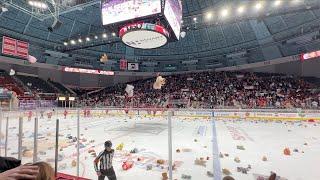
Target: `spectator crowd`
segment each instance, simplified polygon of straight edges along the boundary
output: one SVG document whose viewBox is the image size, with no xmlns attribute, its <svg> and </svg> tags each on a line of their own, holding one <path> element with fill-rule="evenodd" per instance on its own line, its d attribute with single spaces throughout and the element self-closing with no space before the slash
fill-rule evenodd
<svg viewBox="0 0 320 180">
<path fill-rule="evenodd" d="M 102 106 L 125 107 L 166 107 L 171 106 L 175 107 L 198 108 L 220 108 L 224 107 L 243 108 L 309 108 L 318 109 L 320 101 L 320 94 L 317 86 L 307 82 L 302 78 L 277 74 L 241 72 L 201 72 L 197 73 L 191 73 L 167 76 L 165 77 L 166 83 L 160 91 L 152 88 L 155 78 L 153 78 L 129 83 L 134 86 L 134 97 L 127 97 L 125 90 L 126 84 L 119 84 L 112 87 L 108 87 L 101 91 L 92 93 L 84 98 L 80 98 L 79 103 L 83 106 Z"/>
</svg>

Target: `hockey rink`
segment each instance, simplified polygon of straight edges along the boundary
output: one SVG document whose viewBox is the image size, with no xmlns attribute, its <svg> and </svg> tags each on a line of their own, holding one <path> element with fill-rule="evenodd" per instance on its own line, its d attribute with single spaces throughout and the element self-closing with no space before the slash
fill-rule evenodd
<svg viewBox="0 0 320 180">
<path fill-rule="evenodd" d="M 173 179 L 181 179 L 190 177 L 195 180 L 215 179 L 209 175 L 213 173 L 216 177 L 222 177 L 229 171 L 231 176 L 238 180 L 248 180 L 270 175 L 271 171 L 276 172 L 282 179 L 295 180 L 317 180 L 320 174 L 315 164 L 320 161 L 319 151 L 320 147 L 320 122 L 294 121 L 274 121 L 229 119 L 219 120 L 209 117 L 186 117 L 173 115 L 171 119 L 172 123 L 172 131 Z M 112 140 L 115 153 L 113 165 L 119 180 L 136 179 L 143 180 L 162 179 L 162 173 L 167 172 L 169 152 L 168 137 L 168 115 L 158 113 L 154 116 L 147 113 L 126 113 L 115 114 L 102 110 L 98 112 L 93 112 L 86 118 L 80 110 L 80 150 L 79 175 L 91 179 L 97 179 L 93 166 L 94 155 L 103 150 L 103 143 L 107 140 Z M 62 111 L 55 111 L 49 120 L 45 111 L 43 118 L 38 111 L 28 122 L 28 112 L 2 113 L 1 128 L 1 156 L 5 155 L 6 123 L 8 116 L 7 156 L 18 158 L 18 151 L 19 117 L 23 117 L 22 129 L 23 134 L 22 145 L 22 163 L 32 162 L 34 145 L 34 117 L 38 117 L 38 140 L 37 151 L 38 161 L 48 161 L 54 166 L 56 122 L 58 118 L 60 124 L 59 133 L 59 147 L 58 168 L 59 172 L 77 175 L 77 138 L 77 110 L 70 111 L 65 119 Z M 123 161 L 133 163 L 132 168 L 125 170 L 121 169 Z M 284 148 L 290 149 L 290 155 L 284 155 Z"/>
</svg>

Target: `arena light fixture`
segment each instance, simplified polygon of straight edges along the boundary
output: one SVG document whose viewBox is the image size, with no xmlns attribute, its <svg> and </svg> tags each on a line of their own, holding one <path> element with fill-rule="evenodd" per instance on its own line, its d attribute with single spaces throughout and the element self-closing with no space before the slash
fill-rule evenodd
<svg viewBox="0 0 320 180">
<path fill-rule="evenodd" d="M 86 41 L 90 41 L 91 39 L 88 37 L 86 37 Z"/>
<path fill-rule="evenodd" d="M 262 7 L 262 3 L 261 2 L 257 2 L 254 7 L 255 7 L 255 8 L 257 11 L 261 9 Z"/>
<path fill-rule="evenodd" d="M 75 40 L 71 40 L 70 42 L 73 46 L 74 45 L 76 44 Z"/>
<path fill-rule="evenodd" d="M 98 39 L 98 36 L 95 35 L 94 38 L 97 39 Z"/>
<path fill-rule="evenodd" d="M 67 46 L 69 44 L 66 42 L 64 42 L 64 45 Z"/>
<path fill-rule="evenodd" d="M 112 36 L 116 36 L 116 33 L 114 32 L 112 32 Z"/>
<path fill-rule="evenodd" d="M 221 12 L 221 16 L 224 17 L 228 16 L 229 12 L 228 9 L 222 9 Z"/>
<path fill-rule="evenodd" d="M 237 10 L 238 14 L 242 14 L 244 11 L 245 10 L 244 6 L 239 6 Z"/>
<path fill-rule="evenodd" d="M 47 9 L 48 7 L 48 5 L 42 1 L 36 0 L 29 0 L 28 3 L 30 6 L 41 9 Z"/>
<path fill-rule="evenodd" d="M 277 7 L 281 5 L 282 1 L 281 0 L 278 0 L 274 1 L 274 6 L 276 6 Z"/>
<path fill-rule="evenodd" d="M 302 2 L 302 0 L 293 0 L 290 2 L 294 5 L 296 5 Z"/>
<path fill-rule="evenodd" d="M 196 22 L 197 20 L 196 16 L 195 18 L 194 16 L 193 21 Z"/>
<path fill-rule="evenodd" d="M 78 40 L 79 43 L 82 43 L 82 39 L 80 37 Z"/>
<path fill-rule="evenodd" d="M 213 16 L 213 13 L 211 12 L 207 12 L 206 17 L 207 20 L 211 20 Z"/>
<path fill-rule="evenodd" d="M 105 33 L 103 33 L 102 37 L 105 38 L 107 38 L 107 34 Z"/>
<path fill-rule="evenodd" d="M 57 100 L 61 101 L 65 101 L 66 99 L 67 98 L 62 96 L 57 98 L 59 99 Z"/>
</svg>

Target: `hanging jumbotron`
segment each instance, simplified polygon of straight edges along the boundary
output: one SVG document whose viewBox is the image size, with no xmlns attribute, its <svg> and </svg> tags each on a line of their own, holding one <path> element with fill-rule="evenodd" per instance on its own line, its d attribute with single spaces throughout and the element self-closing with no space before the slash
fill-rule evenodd
<svg viewBox="0 0 320 180">
<path fill-rule="evenodd" d="M 116 31 L 123 42 L 123 43 L 133 48 L 146 49 L 151 49 L 163 46 L 170 41 L 175 41 L 179 40 L 182 17 L 182 7 L 181 0 L 102 0 L 101 4 L 102 20 L 103 24 L 107 30 Z"/>
</svg>

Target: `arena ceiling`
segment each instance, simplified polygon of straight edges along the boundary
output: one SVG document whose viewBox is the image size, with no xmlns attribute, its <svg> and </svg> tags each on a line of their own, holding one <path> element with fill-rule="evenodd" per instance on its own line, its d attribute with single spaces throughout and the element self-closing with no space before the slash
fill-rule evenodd
<svg viewBox="0 0 320 180">
<path fill-rule="evenodd" d="M 170 43 L 162 48 L 151 50 L 141 50 L 128 48 L 116 37 L 112 36 L 112 32 L 107 32 L 101 24 L 100 0 L 42 0 L 48 4 L 47 10 L 37 11 L 31 8 L 27 0 L 0 0 L 1 7 L 5 7 L 8 11 L 2 11 L 0 17 L 0 34 L 9 35 L 31 42 L 31 53 L 42 62 L 53 63 L 64 65 L 81 65 L 105 69 L 118 70 L 119 59 L 124 57 L 130 61 L 140 62 L 141 71 L 166 71 L 211 69 L 219 67 L 237 65 L 267 60 L 314 50 L 320 48 L 320 0 L 282 0 L 280 5 L 275 6 L 276 0 L 255 1 L 249 0 L 183 0 L 183 26 L 182 31 L 186 32 L 186 36 L 177 42 Z M 51 58 L 44 52 L 48 49 L 72 54 L 73 58 L 58 59 Z M 54 22 L 56 16 L 62 23 L 61 27 L 51 32 L 47 30 Z M 110 62 L 106 64 L 102 64 L 97 61 L 104 52 L 109 56 Z M 79 38 L 84 40 L 76 46 L 64 46 L 63 43 L 72 40 L 78 40 Z M 86 43 L 85 38 L 89 36 L 98 38 Z M 237 13 L 240 6 L 246 7 L 243 14 Z M 253 10 L 257 3 L 261 3 L 261 9 Z M 103 38 L 103 34 L 108 35 Z"/>
</svg>

